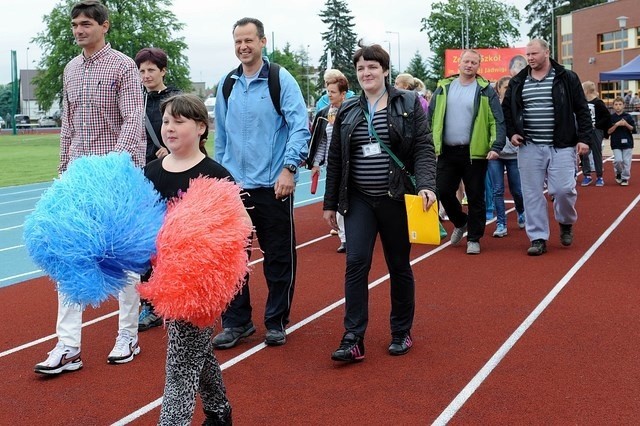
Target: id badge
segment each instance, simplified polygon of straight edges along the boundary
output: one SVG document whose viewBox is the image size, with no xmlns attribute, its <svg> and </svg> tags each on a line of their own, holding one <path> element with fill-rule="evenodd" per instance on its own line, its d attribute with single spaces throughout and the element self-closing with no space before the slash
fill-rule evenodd
<svg viewBox="0 0 640 426">
<path fill-rule="evenodd" d="M 625 138 L 622 138 L 621 140 L 621 144 L 627 144 L 628 142 L 629 141 Z"/>
<path fill-rule="evenodd" d="M 364 145 L 362 148 L 364 157 L 368 157 L 380 154 L 381 152 L 381 148 L 379 144 L 380 143 L 371 143 Z"/>
</svg>

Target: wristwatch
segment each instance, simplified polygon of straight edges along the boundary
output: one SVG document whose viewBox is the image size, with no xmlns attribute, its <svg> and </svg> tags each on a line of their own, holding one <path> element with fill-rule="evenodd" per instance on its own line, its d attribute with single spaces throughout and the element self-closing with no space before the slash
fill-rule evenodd
<svg viewBox="0 0 640 426">
<path fill-rule="evenodd" d="M 294 174 L 297 172 L 297 166 L 290 164 L 289 165 L 285 165 L 284 168 L 285 169 Z"/>
</svg>

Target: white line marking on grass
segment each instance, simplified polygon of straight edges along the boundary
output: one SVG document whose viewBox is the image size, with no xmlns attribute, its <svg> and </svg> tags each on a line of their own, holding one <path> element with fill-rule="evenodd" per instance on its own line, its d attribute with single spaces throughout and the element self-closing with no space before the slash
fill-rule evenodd
<svg viewBox="0 0 640 426">
<path fill-rule="evenodd" d="M 435 420 L 432 424 L 438 426 L 447 424 L 473 394 L 489 375 L 497 366 L 518 341 L 569 282 L 572 277 L 580 270 L 595 252 L 636 205 L 640 199 L 640 194 L 610 226 L 546 296 L 479 371 Z"/>
</svg>

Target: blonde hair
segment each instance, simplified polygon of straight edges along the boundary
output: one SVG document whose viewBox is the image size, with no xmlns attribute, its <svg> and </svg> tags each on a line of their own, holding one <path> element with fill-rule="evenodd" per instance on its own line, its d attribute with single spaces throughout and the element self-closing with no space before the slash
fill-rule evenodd
<svg viewBox="0 0 640 426">
<path fill-rule="evenodd" d="M 590 94 L 596 94 L 597 96 L 596 86 L 594 82 L 592 81 L 586 81 L 582 83 L 582 86 L 585 93 Z"/>
<path fill-rule="evenodd" d="M 420 91 L 424 89 L 424 84 L 420 79 L 414 78 L 411 74 L 407 73 L 402 73 L 396 76 L 395 83 L 406 87 L 406 90 L 416 90 Z"/>
<path fill-rule="evenodd" d="M 340 70 L 336 69 L 327 69 L 324 74 L 323 77 L 325 84 L 328 84 L 329 81 L 335 80 L 341 77 L 345 77 L 343 73 Z"/>
</svg>

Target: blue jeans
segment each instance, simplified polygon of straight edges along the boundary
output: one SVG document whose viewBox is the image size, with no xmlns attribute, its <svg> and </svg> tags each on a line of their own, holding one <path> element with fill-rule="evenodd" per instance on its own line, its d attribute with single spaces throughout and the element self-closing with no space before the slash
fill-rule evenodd
<svg viewBox="0 0 640 426">
<path fill-rule="evenodd" d="M 514 201 L 516 210 L 519 214 L 523 213 L 524 209 L 521 185 L 520 174 L 518 168 L 517 159 L 500 159 L 488 161 L 488 172 L 491 177 L 492 186 L 492 190 L 497 219 L 497 223 L 506 226 L 506 218 L 504 198 L 505 187 L 504 182 L 504 172 L 506 168 L 509 189 Z"/>
</svg>

